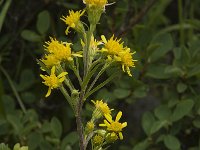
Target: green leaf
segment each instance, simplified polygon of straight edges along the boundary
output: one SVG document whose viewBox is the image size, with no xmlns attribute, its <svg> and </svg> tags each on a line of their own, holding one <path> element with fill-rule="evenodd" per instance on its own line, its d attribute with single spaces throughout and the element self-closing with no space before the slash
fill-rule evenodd
<svg viewBox="0 0 200 150">
<path fill-rule="evenodd" d="M 114 94 L 116 98 L 121 99 L 125 98 L 130 95 L 131 91 L 130 93 L 130 90 L 123 89 L 121 88 L 117 88 L 119 89 L 115 89 L 113 93 Z"/>
<path fill-rule="evenodd" d="M 62 134 L 62 126 L 59 120 L 55 117 L 54 116 L 51 120 L 50 126 L 51 124 L 51 129 L 54 135 L 58 138 L 60 138 Z"/>
<path fill-rule="evenodd" d="M 21 95 L 22 99 L 25 103 L 29 104 L 33 103 L 36 99 L 35 95 L 33 93 L 29 92 L 23 92 Z"/>
<path fill-rule="evenodd" d="M 19 135 L 20 135 L 20 133 L 22 130 L 23 126 L 21 121 L 20 120 L 19 116 L 17 114 L 13 114 L 11 115 L 7 115 L 7 119 L 9 123 L 10 121 L 11 126 L 12 125 L 14 129 L 16 134 Z"/>
<path fill-rule="evenodd" d="M 164 105 L 162 105 L 158 106 L 155 110 L 154 113 L 157 118 L 162 121 L 167 120 L 168 120 L 171 115 L 171 111 L 168 107 Z"/>
<path fill-rule="evenodd" d="M 134 93 L 134 96 L 138 98 L 142 98 L 146 96 L 148 91 L 148 88 L 145 86 L 141 86 L 135 89 L 133 95 Z"/>
<path fill-rule="evenodd" d="M 40 150 L 54 150 L 54 149 L 50 143 L 44 140 L 45 141 L 42 141 L 40 145 L 39 144 Z"/>
<path fill-rule="evenodd" d="M 110 101 L 112 101 L 116 99 L 115 95 L 114 95 L 110 92 L 107 90 L 109 89 L 103 88 L 99 90 L 96 96 L 97 99 L 102 99 Z"/>
<path fill-rule="evenodd" d="M 165 135 L 164 139 L 164 143 L 167 148 L 171 150 L 179 150 L 180 148 L 180 142 L 179 141 L 175 136 L 171 135 Z"/>
<path fill-rule="evenodd" d="M 193 124 L 196 128 L 200 128 L 200 120 L 197 119 L 192 122 Z"/>
<path fill-rule="evenodd" d="M 31 132 L 28 137 L 28 146 L 32 149 L 30 150 L 34 150 L 37 149 L 39 145 L 40 145 L 42 140 L 43 140 L 42 134 L 35 132 Z"/>
<path fill-rule="evenodd" d="M 35 81 L 35 79 L 33 71 L 30 69 L 26 69 L 22 71 L 20 78 L 20 82 L 18 86 L 17 85 L 17 90 L 20 91 L 26 90 L 27 89 L 31 87 Z"/>
<path fill-rule="evenodd" d="M 189 71 L 188 72 L 187 77 L 191 77 L 197 75 L 199 75 L 200 73 L 200 65 L 198 63 L 196 66 L 192 67 L 193 68 Z"/>
<path fill-rule="evenodd" d="M 156 48 L 153 53 L 149 56 L 148 61 L 149 62 L 154 62 L 161 58 L 162 57 L 169 51 L 171 50 L 173 46 L 173 42 L 172 38 L 170 34 L 162 34 L 160 35 L 155 37 L 151 43 L 158 44 L 160 44 L 160 47 Z"/>
<path fill-rule="evenodd" d="M 182 118 L 189 113 L 192 109 L 194 105 L 194 104 L 193 100 L 189 99 L 187 100 L 183 100 L 178 103 L 172 115 L 171 120 L 174 121 L 180 120 Z"/>
<path fill-rule="evenodd" d="M 177 84 L 177 90 L 179 93 L 183 93 L 187 88 L 187 85 L 181 82 Z"/>
<path fill-rule="evenodd" d="M 39 32 L 39 33 L 43 35 L 44 34 L 46 33 L 49 28 L 50 24 L 50 15 L 48 11 L 47 10 L 43 10 L 45 11 L 40 12 L 37 19 L 37 25 L 36 23 L 37 29 Z"/>
<path fill-rule="evenodd" d="M 165 70 L 168 65 L 162 64 L 158 64 L 154 65 L 156 64 L 153 64 L 149 65 L 147 69 L 146 76 L 157 79 L 166 79 L 170 78 L 170 75 L 167 73 L 165 73 Z"/>
<path fill-rule="evenodd" d="M 34 32 L 35 31 L 27 30 L 23 30 L 21 33 L 22 38 L 24 38 L 26 40 L 33 42 L 40 42 L 42 40 L 41 36 Z"/>
<path fill-rule="evenodd" d="M 70 145 L 74 145 L 77 141 L 78 143 L 78 137 L 77 132 L 73 132 L 69 133 L 63 140 L 62 143 L 62 147 L 64 147 L 68 145 L 69 144 Z"/>
<path fill-rule="evenodd" d="M 150 112 L 145 112 L 142 118 L 142 126 L 145 133 L 149 136 L 151 134 L 151 130 L 153 123 L 154 125 L 155 119 L 152 113 Z"/>
<path fill-rule="evenodd" d="M 168 125 L 168 121 L 155 121 L 152 126 L 151 129 L 150 134 L 153 134 L 160 130 L 161 128 L 167 125 Z"/>
<path fill-rule="evenodd" d="M 144 141 L 139 143 L 134 146 L 133 150 L 146 150 L 149 145 L 149 144 L 148 140 L 144 140 Z"/>
</svg>

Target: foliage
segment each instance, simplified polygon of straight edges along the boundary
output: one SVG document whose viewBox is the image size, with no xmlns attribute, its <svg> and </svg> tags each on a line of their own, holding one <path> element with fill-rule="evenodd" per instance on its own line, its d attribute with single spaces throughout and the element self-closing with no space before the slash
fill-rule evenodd
<svg viewBox="0 0 200 150">
<path fill-rule="evenodd" d="M 121 36 L 131 49 L 136 51 L 137 67 L 132 70 L 134 78 L 130 78 L 125 75 L 120 74 L 118 82 L 113 82 L 100 90 L 94 97 L 100 99 L 104 99 L 114 107 L 123 111 L 129 126 L 125 129 L 124 141 L 113 145 L 109 149 L 130 150 L 176 149 L 189 150 L 199 149 L 200 145 L 199 139 L 200 125 L 200 111 L 199 86 L 200 64 L 199 47 L 200 39 L 199 35 L 200 23 L 198 19 L 200 15 L 199 9 L 200 3 L 198 0 L 189 1 L 185 0 L 178 6 L 178 1 L 166 0 L 160 0 L 156 2 L 142 18 L 127 31 L 123 32 L 124 28 L 128 28 L 133 16 L 139 15 L 140 10 L 148 4 L 148 0 L 136 1 L 121 0 L 123 1 L 118 1 L 107 10 L 107 15 L 103 15 L 101 24 L 98 27 L 97 36 L 101 33 L 112 37 L 112 33 Z M 12 147 L 16 143 L 23 145 L 28 145 L 30 149 L 77 149 L 78 141 L 74 125 L 74 118 L 67 105 L 62 100 L 62 96 L 54 92 L 48 101 L 44 101 L 45 88 L 42 84 L 38 75 L 40 72 L 35 62 L 36 58 L 42 54 L 42 43 L 47 39 L 49 35 L 54 35 L 60 39 L 64 38 L 64 25 L 56 19 L 66 13 L 66 9 L 78 9 L 82 8 L 82 1 L 75 0 L 71 1 L 58 0 L 56 1 L 45 0 L 35 1 L 27 1 L 21 0 L 20 2 L 12 1 L 5 18 L 3 21 L 0 38 L 0 63 L 1 67 L 0 82 L 0 141 L 5 143 Z M 91 104 L 86 104 L 85 109 L 84 116 L 89 118 Z M 25 115 L 18 100 L 19 96 L 25 107 L 26 113 Z M 75 40 L 80 38 L 72 32 L 68 35 Z M 0 1 L 0 10 L 3 8 L 8 0 Z M 11 83 L 2 71 L 2 67 L 10 77 Z M 81 43 L 76 43 L 73 47 L 79 48 Z M 111 74 L 113 70 L 108 70 L 107 74 Z M 77 82 L 74 78 L 73 82 Z"/>
</svg>

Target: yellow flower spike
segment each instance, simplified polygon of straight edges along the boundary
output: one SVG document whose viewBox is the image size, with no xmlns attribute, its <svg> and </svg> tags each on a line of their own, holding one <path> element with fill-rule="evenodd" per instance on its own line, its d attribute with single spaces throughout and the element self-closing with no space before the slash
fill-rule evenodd
<svg viewBox="0 0 200 150">
<path fill-rule="evenodd" d="M 97 134 L 93 137 L 93 141 L 94 145 L 101 145 L 103 143 L 104 139 L 101 135 Z"/>
<path fill-rule="evenodd" d="M 51 72 L 50 76 L 44 75 L 39 75 L 43 78 L 44 82 L 43 83 L 50 88 L 48 88 L 48 91 L 45 97 L 47 97 L 51 94 L 51 90 L 59 87 L 65 79 L 65 75 L 69 74 L 67 72 L 63 72 L 57 76 L 55 74 L 55 69 L 56 69 L 54 65 L 51 70 Z"/>
<path fill-rule="evenodd" d="M 59 48 L 60 44 L 60 43 L 57 39 L 50 37 L 50 41 L 45 42 L 46 45 L 44 45 L 45 48 L 48 53 L 53 53 Z"/>
<path fill-rule="evenodd" d="M 134 61 L 138 61 L 136 60 L 134 60 L 132 56 L 134 53 L 135 55 L 135 52 L 131 53 L 130 52 L 130 48 L 126 48 L 126 49 L 120 52 L 119 51 L 117 58 L 118 56 L 118 60 L 122 65 L 122 69 L 123 71 L 128 73 L 129 76 L 132 76 L 130 72 L 130 67 L 135 67 L 134 62 Z"/>
<path fill-rule="evenodd" d="M 59 65 L 60 64 L 60 60 L 56 58 L 54 54 L 47 54 L 49 55 L 45 55 L 43 59 L 40 60 L 45 64 L 45 65 L 47 68 L 51 68 L 53 66 Z"/>
<path fill-rule="evenodd" d="M 107 41 L 104 35 L 102 35 L 101 38 L 104 44 L 104 47 L 102 48 L 102 52 L 107 52 L 109 56 L 110 55 L 116 55 L 123 50 L 123 43 L 120 43 L 121 39 L 114 38 L 114 35 L 108 40 Z"/>
<path fill-rule="evenodd" d="M 78 31 L 82 31 L 83 29 L 82 22 L 81 24 L 80 17 L 84 14 L 85 10 L 81 11 L 80 9 L 80 11 L 76 11 L 74 12 L 73 10 L 69 10 L 69 15 L 65 17 L 66 16 L 62 16 L 60 19 L 65 22 L 66 25 L 68 26 L 66 30 L 66 34 L 70 33 L 69 32 L 69 28 L 72 28 Z"/>
<path fill-rule="evenodd" d="M 92 100 L 92 101 L 94 104 L 97 110 L 98 109 L 103 115 L 106 114 L 104 115 L 109 114 L 110 114 L 112 110 L 112 109 L 109 108 L 107 104 L 108 103 L 105 103 L 101 100 L 96 100 L 96 102 Z"/>
<path fill-rule="evenodd" d="M 75 56 L 73 57 L 82 57 L 82 56 L 80 52 L 76 53 L 72 53 L 71 51 L 71 47 L 69 47 L 73 44 L 65 42 L 60 42 L 55 39 L 54 39 L 50 37 L 50 41 L 46 42 L 45 41 L 46 45 L 44 45 L 45 48 L 49 54 L 45 56 L 45 59 L 42 59 L 42 61 L 47 67 L 51 67 L 58 64 L 62 61 L 71 61 L 74 59 L 71 57 Z"/>
<path fill-rule="evenodd" d="M 108 2 L 107 0 L 83 0 L 84 1 L 82 2 L 90 7 L 94 6 L 95 7 L 104 8 L 105 6 Z"/>
<path fill-rule="evenodd" d="M 105 121 L 104 119 L 104 124 L 99 124 L 99 126 L 103 127 L 107 127 L 108 132 L 110 132 L 114 133 L 118 135 L 120 140 L 124 139 L 123 138 L 123 135 L 121 131 L 123 131 L 121 130 L 127 126 L 127 122 L 121 123 L 119 121 L 122 115 L 122 114 L 121 110 L 120 113 L 119 111 L 116 117 L 114 122 L 114 120 L 113 120 L 111 115 L 109 114 L 104 115 L 106 119 Z"/>
<path fill-rule="evenodd" d="M 86 128 L 85 129 L 87 133 L 89 133 L 93 131 L 95 126 L 94 122 L 93 121 L 89 121 L 88 123 L 87 121 Z"/>
</svg>

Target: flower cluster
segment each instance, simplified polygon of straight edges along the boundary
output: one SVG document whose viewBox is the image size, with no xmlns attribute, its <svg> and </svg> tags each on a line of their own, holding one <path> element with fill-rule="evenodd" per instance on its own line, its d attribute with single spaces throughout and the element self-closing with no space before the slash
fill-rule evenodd
<svg viewBox="0 0 200 150">
<path fill-rule="evenodd" d="M 44 82 L 43 83 L 47 86 L 49 87 L 48 91 L 46 95 L 47 98 L 51 93 L 51 90 L 55 88 L 58 88 L 62 83 L 65 79 L 65 75 L 69 74 L 67 72 L 63 72 L 57 76 L 56 77 L 55 70 L 55 66 L 53 66 L 51 70 L 51 72 L 50 76 L 46 75 L 40 75 L 44 80 Z"/>
<path fill-rule="evenodd" d="M 135 61 L 132 56 L 135 52 L 131 53 L 130 50 L 130 48 L 126 47 L 125 48 L 122 41 L 121 43 L 121 39 L 114 38 L 114 35 L 108 40 L 107 41 L 104 35 L 102 35 L 101 38 L 104 44 L 104 46 L 101 50 L 101 51 L 106 53 L 108 58 L 109 59 L 113 59 L 117 61 L 122 65 L 122 69 L 123 71 L 128 73 L 129 76 L 133 76 L 132 75 L 130 72 L 130 67 L 134 67 L 134 61 Z"/>
<path fill-rule="evenodd" d="M 110 109 L 107 104 L 101 100 L 95 100 L 97 101 L 92 100 L 93 103 L 95 107 L 95 109 L 94 109 L 91 121 L 88 122 L 85 129 L 87 135 L 88 134 L 92 132 L 94 133 L 94 135 L 92 139 L 93 145 L 96 147 L 102 147 L 102 146 L 113 142 L 117 140 L 118 139 L 122 140 L 123 138 L 122 130 L 127 126 L 127 122 L 122 123 L 120 122 L 119 121 L 122 116 L 122 112 L 120 110 L 118 113 L 115 119 L 116 120 L 113 120 L 112 115 L 112 110 L 114 109 Z M 104 122 L 99 124 L 98 123 L 100 119 L 101 120 Z M 96 122 L 98 125 L 94 126 Z M 91 132 L 88 132 L 89 131 Z"/>
<path fill-rule="evenodd" d="M 73 41 L 72 43 L 60 41 L 55 38 L 50 37 L 49 41 L 45 42 L 44 47 L 44 56 L 37 62 L 40 64 L 42 71 L 46 71 L 47 75 L 40 75 L 43 80 L 43 84 L 48 87 L 48 91 L 45 97 L 48 97 L 53 89 L 60 89 L 74 112 L 77 119 L 77 128 L 79 133 L 80 143 L 85 150 L 86 148 L 87 142 L 91 140 L 92 144 L 94 150 L 98 150 L 119 139 L 122 140 L 123 136 L 122 131 L 127 126 L 127 122 L 120 122 L 120 118 L 122 117 L 122 113 L 120 110 L 114 118 L 113 116 L 113 110 L 102 100 L 91 100 L 95 107 L 90 120 L 86 124 L 85 129 L 82 128 L 81 115 L 83 105 L 89 96 L 104 86 L 117 76 L 116 73 L 111 74 L 108 78 L 99 85 L 97 83 L 101 75 L 107 70 L 112 67 L 122 67 L 123 72 L 127 72 L 128 76 L 132 76 L 130 68 L 135 66 L 133 55 L 136 52 L 131 52 L 131 49 L 125 46 L 121 39 L 115 37 L 114 35 L 108 39 L 103 35 L 99 41 L 94 36 L 94 32 L 102 14 L 105 10 L 105 6 L 109 4 L 107 0 L 83 0 L 83 3 L 86 4 L 86 9 L 77 11 L 69 10 L 68 15 L 64 16 L 60 18 L 65 24 L 67 26 L 65 32 L 68 36 L 70 28 L 77 32 L 80 38 L 74 45 L 78 43 L 82 45 L 82 49 L 75 49 L 76 46 L 73 47 Z M 90 25 L 87 25 L 81 21 L 81 17 L 86 14 Z M 70 77 L 77 78 L 77 82 L 75 84 L 71 81 Z M 79 85 L 75 85 L 79 82 Z"/>
</svg>

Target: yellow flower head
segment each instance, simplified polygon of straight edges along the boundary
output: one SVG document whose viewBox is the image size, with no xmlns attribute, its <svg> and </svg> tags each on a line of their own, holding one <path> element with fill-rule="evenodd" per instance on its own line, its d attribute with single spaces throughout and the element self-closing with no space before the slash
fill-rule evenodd
<svg viewBox="0 0 200 150">
<path fill-rule="evenodd" d="M 106 114 L 104 115 L 106 119 L 105 121 L 104 119 L 104 124 L 99 124 L 99 126 L 103 127 L 107 127 L 107 130 L 112 133 L 112 132 L 118 134 L 118 135 L 121 141 L 123 138 L 122 129 L 127 126 L 127 122 L 121 123 L 119 121 L 122 115 L 122 114 L 121 110 L 120 113 L 119 111 L 115 119 L 116 120 L 112 120 L 112 116 L 110 114 Z"/>
<path fill-rule="evenodd" d="M 103 115 L 106 114 L 110 114 L 112 110 L 112 109 L 109 108 L 106 102 L 105 104 L 102 100 L 99 101 L 98 99 L 95 103 L 95 101 L 92 101 L 94 104 L 97 110 L 99 110 Z"/>
<path fill-rule="evenodd" d="M 55 74 L 55 66 L 53 66 L 51 70 L 51 72 L 50 76 L 44 75 L 40 75 L 44 80 L 44 82 L 43 83 L 47 86 L 49 87 L 48 91 L 45 97 L 47 97 L 51 94 L 51 90 L 55 88 L 58 88 L 65 79 L 65 75 L 69 74 L 67 72 L 63 72 L 57 76 Z"/>
<path fill-rule="evenodd" d="M 134 53 L 130 53 L 130 48 L 126 48 L 126 49 L 120 52 L 119 53 L 117 57 L 118 61 L 120 61 L 122 65 L 122 69 L 123 71 L 128 73 L 129 76 L 132 76 L 130 72 L 130 68 L 128 67 L 134 67 L 135 65 L 134 66 L 134 61 L 137 61 L 132 59 L 134 58 L 132 56 L 135 52 Z"/>
<path fill-rule="evenodd" d="M 101 145 L 103 143 L 104 139 L 101 135 L 96 134 L 93 138 L 93 141 L 94 145 Z"/>
<path fill-rule="evenodd" d="M 104 51 L 108 53 L 108 55 L 116 55 L 121 51 L 123 50 L 123 43 L 120 43 L 120 41 L 121 39 L 114 38 L 114 35 L 108 40 L 107 41 L 104 35 L 102 35 L 101 38 L 104 43 L 104 48 L 102 48 L 102 51 Z"/>
<path fill-rule="evenodd" d="M 54 39 L 50 37 L 50 41 L 46 42 L 45 41 L 46 45 L 44 45 L 45 48 L 48 53 L 50 53 L 47 57 L 46 55 L 46 60 L 43 60 L 43 62 L 48 68 L 48 66 L 52 66 L 53 64 L 57 65 L 59 61 L 70 61 L 72 60 L 72 56 L 82 57 L 82 55 L 74 53 L 74 55 L 71 51 L 71 46 L 70 48 L 71 43 L 64 42 L 60 42 L 55 39 Z"/>
<path fill-rule="evenodd" d="M 45 42 L 46 45 L 44 45 L 45 48 L 48 53 L 55 53 L 53 52 L 57 51 L 57 49 L 59 49 L 61 43 L 56 39 L 55 39 L 51 37 L 50 36 L 50 41 Z"/>
<path fill-rule="evenodd" d="M 93 131 L 95 126 L 93 122 L 92 121 L 88 121 L 90 122 L 87 122 L 86 127 L 86 132 L 87 132 L 89 133 Z"/>
<path fill-rule="evenodd" d="M 117 139 L 118 141 L 118 135 L 114 132 L 110 133 L 108 133 L 105 140 L 107 141 L 105 142 L 111 143 L 116 141 Z"/>
<path fill-rule="evenodd" d="M 55 66 L 59 64 L 60 64 L 60 60 L 56 58 L 54 54 L 47 54 L 49 55 L 44 55 L 46 56 L 42 59 L 41 60 L 45 65 L 47 68 L 52 68 L 50 67 Z"/>
<path fill-rule="evenodd" d="M 80 17 L 84 14 L 85 10 L 81 11 L 78 11 L 74 12 L 73 10 L 69 10 L 69 15 L 65 17 L 66 16 L 62 16 L 60 19 L 65 22 L 66 26 L 67 24 L 68 26 L 66 30 L 66 34 L 70 33 L 69 32 L 69 29 L 70 27 L 74 29 L 77 29 L 80 22 Z"/>
<path fill-rule="evenodd" d="M 107 0 L 83 0 L 83 3 L 89 6 L 90 7 L 95 6 L 93 7 L 97 7 L 104 8 L 105 6 L 108 2 Z"/>
</svg>

